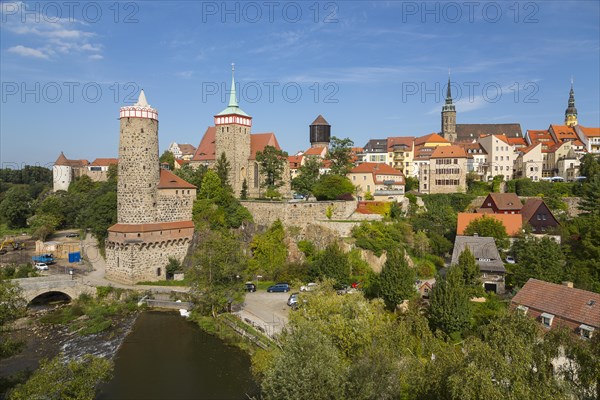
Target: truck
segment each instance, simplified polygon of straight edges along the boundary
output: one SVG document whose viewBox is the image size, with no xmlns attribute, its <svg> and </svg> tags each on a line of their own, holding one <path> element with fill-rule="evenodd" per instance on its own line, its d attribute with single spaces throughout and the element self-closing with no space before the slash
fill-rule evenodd
<svg viewBox="0 0 600 400">
<path fill-rule="evenodd" d="M 32 261 L 35 263 L 39 263 L 52 264 L 55 262 L 54 259 L 53 254 L 42 254 L 44 255 L 34 256 L 32 257 Z"/>
</svg>

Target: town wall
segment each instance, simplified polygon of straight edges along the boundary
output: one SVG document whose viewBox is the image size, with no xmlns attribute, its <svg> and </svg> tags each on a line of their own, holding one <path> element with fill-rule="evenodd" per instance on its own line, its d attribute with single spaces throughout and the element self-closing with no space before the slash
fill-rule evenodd
<svg viewBox="0 0 600 400">
<path fill-rule="evenodd" d="M 356 208 L 356 201 L 320 201 L 280 202 L 258 201 L 242 201 L 242 204 L 250 211 L 256 224 L 269 226 L 278 219 L 287 227 L 295 226 L 302 227 L 310 223 L 315 223 L 323 220 L 328 222 L 327 213 L 327 209 L 331 206 L 332 213 L 331 220 L 350 220 Z"/>
</svg>

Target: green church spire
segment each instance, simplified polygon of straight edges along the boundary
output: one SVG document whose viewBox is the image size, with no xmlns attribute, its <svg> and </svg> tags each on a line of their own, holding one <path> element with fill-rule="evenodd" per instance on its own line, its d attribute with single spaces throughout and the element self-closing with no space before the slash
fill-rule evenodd
<svg viewBox="0 0 600 400">
<path fill-rule="evenodd" d="M 232 68 L 232 75 L 231 90 L 230 94 L 229 107 L 238 107 L 237 98 L 236 99 L 235 81 L 234 74 L 235 68 L 235 64 L 233 63 L 231 64 Z"/>
</svg>

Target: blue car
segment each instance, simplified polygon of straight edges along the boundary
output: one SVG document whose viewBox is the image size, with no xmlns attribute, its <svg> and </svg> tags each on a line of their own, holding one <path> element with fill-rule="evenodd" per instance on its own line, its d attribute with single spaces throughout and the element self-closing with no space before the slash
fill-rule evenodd
<svg viewBox="0 0 600 400">
<path fill-rule="evenodd" d="M 279 283 L 269 287 L 267 290 L 267 292 L 287 292 L 291 289 L 290 288 L 289 284 L 285 283 Z"/>
</svg>

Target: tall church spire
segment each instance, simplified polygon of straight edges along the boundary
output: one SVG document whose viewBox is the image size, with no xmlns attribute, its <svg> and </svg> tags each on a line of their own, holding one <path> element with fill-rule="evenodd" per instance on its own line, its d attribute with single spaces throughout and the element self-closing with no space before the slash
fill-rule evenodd
<svg viewBox="0 0 600 400">
<path fill-rule="evenodd" d="M 577 110 L 575 106 L 575 102 L 573 84 L 573 78 L 571 78 L 571 86 L 569 94 L 568 106 L 565 112 L 565 125 L 570 126 L 574 126 L 578 124 L 577 117 Z"/>
<path fill-rule="evenodd" d="M 443 106 L 441 115 L 442 119 L 441 130 L 441 135 L 450 142 L 454 142 L 456 139 L 456 112 L 451 93 L 451 88 L 450 71 L 448 77 L 448 82 L 446 100 Z"/>
<path fill-rule="evenodd" d="M 235 64 L 233 63 L 231 64 L 232 70 L 232 75 L 231 90 L 230 94 L 229 107 L 238 107 L 237 98 L 236 99 L 235 81 L 234 74 L 235 68 Z"/>
</svg>

